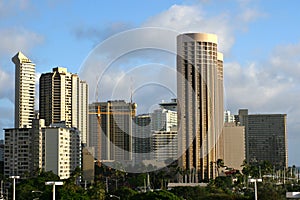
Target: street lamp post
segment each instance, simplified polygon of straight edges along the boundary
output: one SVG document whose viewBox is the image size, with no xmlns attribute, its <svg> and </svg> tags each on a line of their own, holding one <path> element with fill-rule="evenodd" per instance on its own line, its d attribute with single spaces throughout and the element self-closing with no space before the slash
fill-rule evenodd
<svg viewBox="0 0 300 200">
<path fill-rule="evenodd" d="M 55 186 L 58 185 L 63 185 L 63 182 L 61 181 L 49 181 L 44 183 L 46 184 L 44 185 L 52 185 L 53 187 L 53 200 L 55 200 Z"/>
<path fill-rule="evenodd" d="M 249 179 L 249 182 L 254 182 L 255 190 L 255 200 L 258 200 L 257 193 L 257 182 L 262 182 L 262 179 Z"/>
<path fill-rule="evenodd" d="M 13 200 L 15 200 L 15 179 L 19 179 L 21 177 L 19 176 L 10 176 L 9 178 L 13 179 Z"/>
<path fill-rule="evenodd" d="M 120 199 L 120 197 L 115 195 L 110 195 L 111 198 L 115 197 L 114 198 Z"/>
<path fill-rule="evenodd" d="M 30 191 L 33 193 L 39 193 L 40 195 L 44 192 L 36 190 L 35 190 Z M 40 198 L 38 197 L 36 198 L 32 199 L 34 200 L 38 200 Z"/>
</svg>

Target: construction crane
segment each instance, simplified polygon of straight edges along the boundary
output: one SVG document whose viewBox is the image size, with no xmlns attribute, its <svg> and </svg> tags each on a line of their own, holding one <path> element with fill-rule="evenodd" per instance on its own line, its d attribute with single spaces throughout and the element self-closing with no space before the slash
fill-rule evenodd
<svg viewBox="0 0 300 200">
<path fill-rule="evenodd" d="M 96 161 L 98 166 L 100 167 L 101 165 L 100 161 L 101 159 L 101 147 L 100 149 L 101 143 L 101 115 L 126 115 L 130 114 L 131 118 L 132 117 L 136 115 L 136 104 L 132 104 L 132 110 L 129 112 L 123 112 L 117 111 L 119 112 L 113 111 L 101 111 L 101 108 L 99 104 L 97 107 L 97 112 L 89 112 L 89 115 L 96 115 L 97 119 L 97 154 L 97 161 Z"/>
<path fill-rule="evenodd" d="M 101 163 L 100 164 L 101 153 L 100 149 L 101 139 L 101 113 L 100 106 L 97 106 L 97 112 L 89 112 L 90 115 L 95 115 L 96 113 L 97 121 L 97 149 L 98 147 L 97 152 L 97 161 L 96 161 L 98 166 L 100 167 Z"/>
</svg>

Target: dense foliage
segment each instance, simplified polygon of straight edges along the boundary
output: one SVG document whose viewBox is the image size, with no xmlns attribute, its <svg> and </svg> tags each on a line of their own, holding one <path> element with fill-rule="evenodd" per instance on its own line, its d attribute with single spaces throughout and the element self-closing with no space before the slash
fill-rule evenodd
<svg viewBox="0 0 300 200">
<path fill-rule="evenodd" d="M 64 184 L 61 186 L 56 186 L 56 195 L 57 199 L 66 200 L 84 200 L 92 199 L 96 200 L 115 199 L 129 200 L 166 199 L 178 200 L 182 199 L 191 200 L 216 200 L 220 199 L 225 200 L 247 200 L 254 199 L 254 183 L 249 183 L 249 178 L 262 178 L 263 182 L 257 182 L 258 196 L 260 200 L 265 200 L 274 199 L 278 200 L 285 199 L 286 191 L 300 191 L 300 185 L 297 178 L 294 173 L 295 167 L 282 170 L 276 169 L 266 162 L 251 164 L 244 162 L 242 173 L 237 172 L 228 176 L 220 176 L 209 182 L 207 187 L 176 187 L 167 191 L 167 183 L 177 181 L 179 176 L 189 173 L 184 171 L 174 165 L 158 170 L 147 173 L 134 174 L 126 173 L 102 166 L 97 169 L 98 173 L 95 179 L 94 183 L 85 187 L 79 184 L 81 173 L 79 168 L 74 171 L 69 179 L 63 180 Z M 52 199 L 52 187 L 44 184 L 48 181 L 56 181 L 60 179 L 55 173 L 42 171 L 37 173 L 32 177 L 18 180 L 16 191 L 16 199 L 20 200 L 35 199 L 44 199 L 42 200 Z M 269 174 L 284 174 L 285 179 L 280 176 L 272 176 Z M 223 166 L 221 159 L 217 166 Z M 12 194 L 12 186 L 8 192 Z M 12 182 L 6 178 L 5 182 Z"/>
</svg>

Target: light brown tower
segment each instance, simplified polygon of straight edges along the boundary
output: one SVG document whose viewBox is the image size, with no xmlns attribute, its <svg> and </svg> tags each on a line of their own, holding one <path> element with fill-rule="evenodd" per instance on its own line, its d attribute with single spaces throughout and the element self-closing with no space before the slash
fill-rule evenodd
<svg viewBox="0 0 300 200">
<path fill-rule="evenodd" d="M 180 34 L 177 38 L 177 84 L 178 106 L 178 120 L 179 156 L 182 155 L 179 160 L 179 164 L 188 174 L 184 177 L 184 181 L 189 182 L 203 182 L 208 180 L 214 178 L 216 174 L 215 163 L 217 159 L 217 152 L 216 143 L 223 124 L 223 58 L 222 54 L 218 54 L 217 41 L 217 36 L 213 34 L 195 33 Z"/>
</svg>

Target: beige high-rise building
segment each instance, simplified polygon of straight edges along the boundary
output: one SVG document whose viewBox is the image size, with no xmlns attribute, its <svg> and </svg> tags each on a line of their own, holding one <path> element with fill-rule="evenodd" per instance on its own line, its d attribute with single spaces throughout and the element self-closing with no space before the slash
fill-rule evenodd
<svg viewBox="0 0 300 200">
<path fill-rule="evenodd" d="M 92 183 L 94 182 L 95 174 L 95 161 L 94 148 L 92 147 L 83 147 L 82 152 L 82 177 L 83 181 L 88 181 L 86 182 Z"/>
<path fill-rule="evenodd" d="M 216 146 L 217 140 L 223 125 L 223 55 L 218 53 L 217 36 L 213 34 L 197 33 L 180 34 L 177 38 L 177 79 L 178 111 L 178 131 L 179 157 L 180 155 L 179 164 L 182 168 L 190 171 L 191 173 L 186 180 L 189 182 L 199 182 L 208 181 L 216 176 L 216 168 L 215 163 L 218 158 L 218 150 Z"/>
<path fill-rule="evenodd" d="M 45 120 L 45 125 L 48 126 L 52 124 L 64 121 L 67 127 L 75 127 L 79 129 L 81 133 L 82 138 L 81 139 L 84 144 L 87 140 L 88 122 L 87 111 L 88 105 L 88 86 L 86 82 L 80 80 L 77 74 L 73 74 L 68 72 L 66 68 L 58 67 L 53 69 L 53 71 L 48 73 L 42 74 L 40 78 L 39 103 L 40 114 L 40 118 Z"/>
<path fill-rule="evenodd" d="M 18 52 L 12 59 L 12 61 L 15 65 L 15 128 L 30 128 L 32 121 L 34 118 L 35 84 L 35 64 L 21 52 Z"/>
<path fill-rule="evenodd" d="M 220 141 L 221 142 L 224 149 L 223 154 L 224 155 L 219 157 L 223 159 L 225 166 L 236 169 L 241 171 L 243 167 L 241 167 L 242 164 L 246 157 L 245 146 L 245 128 L 246 127 L 237 125 L 233 122 L 229 123 L 225 123 L 223 130 L 222 138 L 224 139 L 218 141 Z"/>
</svg>

